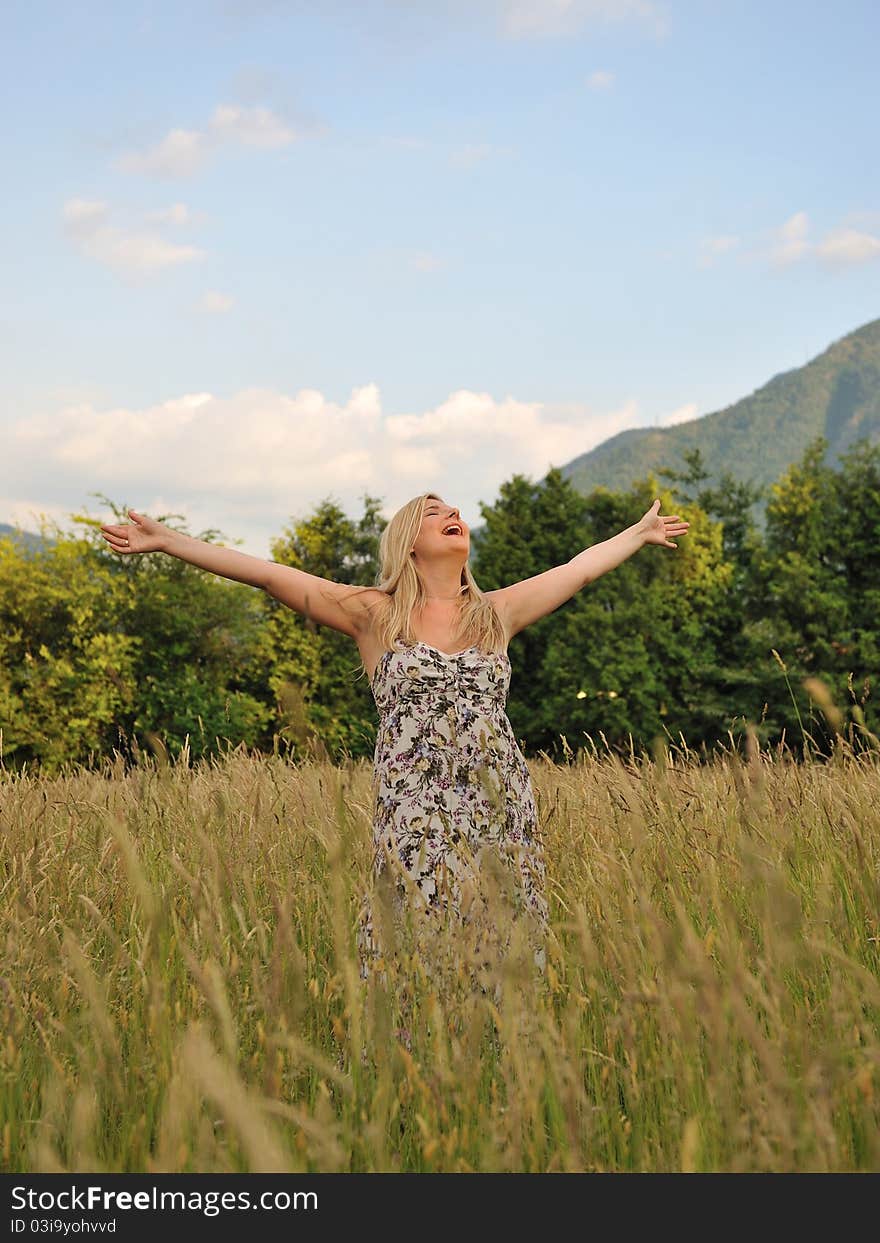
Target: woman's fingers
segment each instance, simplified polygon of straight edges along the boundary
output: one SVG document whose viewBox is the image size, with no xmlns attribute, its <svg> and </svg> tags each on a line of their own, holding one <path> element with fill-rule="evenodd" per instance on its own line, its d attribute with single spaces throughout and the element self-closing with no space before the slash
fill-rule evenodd
<svg viewBox="0 0 880 1243">
<path fill-rule="evenodd" d="M 120 534 L 120 536 L 112 532 L 102 530 L 103 537 L 114 551 L 123 552 L 131 552 L 130 543 L 128 539 Z"/>
</svg>

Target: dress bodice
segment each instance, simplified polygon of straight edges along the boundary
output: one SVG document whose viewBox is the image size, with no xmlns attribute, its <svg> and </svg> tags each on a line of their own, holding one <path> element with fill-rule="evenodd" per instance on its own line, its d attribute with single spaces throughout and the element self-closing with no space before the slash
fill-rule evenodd
<svg viewBox="0 0 880 1243">
<path fill-rule="evenodd" d="M 393 708 L 409 703 L 415 708 L 427 697 L 436 705 L 442 699 L 467 705 L 474 710 L 488 712 L 504 708 L 510 686 L 511 668 L 508 653 L 484 652 L 475 645 L 456 653 L 447 653 L 421 640 L 404 648 L 384 651 L 375 669 L 371 687 L 378 711 L 383 717 Z"/>
</svg>

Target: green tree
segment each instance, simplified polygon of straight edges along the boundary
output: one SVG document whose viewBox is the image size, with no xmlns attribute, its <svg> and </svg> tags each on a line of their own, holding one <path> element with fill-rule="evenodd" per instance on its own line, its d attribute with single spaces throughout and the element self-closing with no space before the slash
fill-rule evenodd
<svg viewBox="0 0 880 1243">
<path fill-rule="evenodd" d="M 833 477 L 838 499 L 833 514 L 833 526 L 826 526 L 826 537 L 833 545 L 840 563 L 846 585 L 852 633 L 856 642 L 862 642 L 861 636 L 871 635 L 871 652 L 876 650 L 880 613 L 880 444 L 871 444 L 865 437 L 839 458 L 841 465 Z M 880 666 L 875 660 L 871 666 L 876 671 Z"/>
<path fill-rule="evenodd" d="M 556 632 L 548 669 L 545 730 L 565 720 L 569 744 L 586 734 L 619 747 L 649 745 L 658 737 L 678 740 L 681 733 L 689 746 L 720 736 L 730 721 L 723 699 L 725 672 L 717 654 L 732 580 L 732 567 L 724 557 L 720 526 L 693 504 L 686 512 L 691 527 L 674 552 L 645 548 L 609 573 L 586 585 L 574 598 L 564 625 Z M 639 520 L 659 494 L 663 513 L 673 508 L 651 476 L 624 494 L 598 490 L 588 497 L 589 545 L 605 540 Z"/>
<path fill-rule="evenodd" d="M 472 555 L 472 570 L 481 590 L 494 590 L 535 575 L 571 559 L 587 545 L 586 501 L 555 467 L 537 484 L 518 473 L 501 486 L 495 506 L 480 505 L 484 526 L 478 549 Z M 545 725 L 547 680 L 544 668 L 549 643 L 561 616 L 573 606 L 569 600 L 552 615 L 528 627 L 513 639 L 509 652 L 512 672 L 508 714 L 516 736 L 533 748 L 543 747 L 549 750 L 558 743 L 558 730 L 548 731 Z"/>
<path fill-rule="evenodd" d="M 560 755 L 562 734 L 573 749 L 584 744 L 584 733 L 617 746 L 646 745 L 655 737 L 683 733 L 689 744 L 723 736 L 733 714 L 725 695 L 732 673 L 725 659 L 735 569 L 724 553 L 721 525 L 692 503 L 685 514 L 692 525 L 674 553 L 645 548 L 611 572 L 588 584 L 561 607 L 517 636 L 510 649 L 513 675 L 509 714 L 517 734 L 530 749 Z M 534 575 L 615 534 L 639 520 L 657 495 L 663 497 L 663 512 L 671 512 L 671 498 L 662 494 L 651 476 L 624 495 L 601 488 L 584 498 L 557 472 L 537 486 L 519 476 L 503 487 L 497 507 L 484 509 L 485 533 L 477 570 L 481 586 L 494 587 Z"/>
<path fill-rule="evenodd" d="M 141 640 L 116 628 L 113 619 L 125 611 L 128 593 L 107 566 L 93 559 L 89 539 L 65 534 L 32 550 L 8 536 L 0 540 L 0 722 L 4 765 L 20 769 L 26 764 L 56 769 L 66 760 L 103 752 L 118 717 L 135 708 Z M 42 521 L 40 533 L 45 535 L 52 524 Z"/>
<path fill-rule="evenodd" d="M 855 699 L 853 684 L 860 685 L 869 728 L 876 728 L 876 715 L 870 700 L 870 682 L 880 664 L 878 637 L 880 549 L 880 448 L 863 440 L 842 455 L 840 471 L 826 464 L 827 439 L 820 436 L 811 442 L 800 461 L 793 464 L 773 486 L 768 506 L 766 547 L 755 565 L 754 606 L 748 623 L 749 634 L 761 643 L 760 667 L 775 690 L 775 714 L 790 738 L 800 738 L 800 722 L 811 716 L 810 698 L 803 685 L 804 678 L 818 676 L 827 683 L 840 708 Z M 825 733 L 822 720 L 816 720 L 812 731 L 820 737 Z M 785 674 L 772 650 L 776 649 L 786 666 Z"/>
<path fill-rule="evenodd" d="M 766 548 L 756 567 L 756 599 L 762 602 L 758 617 L 772 619 L 779 642 L 773 644 L 800 683 L 805 675 L 831 670 L 837 661 L 833 644 L 848 635 L 849 625 L 845 585 L 846 570 L 833 534 L 839 526 L 839 492 L 833 470 L 824 463 L 827 441 L 820 435 L 809 445 L 800 462 L 794 463 L 771 488 L 767 511 Z M 790 728 L 797 720 L 788 718 Z"/>
<path fill-rule="evenodd" d="M 0 708 L 4 725 L 4 752 L 18 766 L 29 760 L 51 767 L 117 749 L 124 754 L 156 737 L 172 755 L 179 752 L 188 738 L 193 757 L 215 750 L 218 738 L 253 746 L 272 719 L 253 654 L 261 621 L 251 589 L 219 579 L 165 556 L 122 558 L 109 551 L 100 534 L 98 520 L 76 513 L 71 521 L 82 529 L 76 534 L 46 522 L 53 535 L 27 556 L 13 540 L 0 541 Z M 102 497 L 120 520 L 126 509 Z"/>
<path fill-rule="evenodd" d="M 260 655 L 266 669 L 267 682 L 276 699 L 283 724 L 282 733 L 294 749 L 334 758 L 369 754 L 375 743 L 376 709 L 366 677 L 358 677 L 360 658 L 352 638 L 331 628 L 319 626 L 267 595 L 261 597 L 264 623 L 260 640 Z M 271 545 L 271 560 L 338 582 L 360 586 L 375 586 L 378 572 L 378 541 L 385 524 L 380 514 L 378 498 L 364 496 L 364 514 L 354 523 L 332 499 L 323 501 L 312 516 L 293 521 Z"/>
<path fill-rule="evenodd" d="M 721 523 L 723 551 L 726 558 L 737 566 L 737 581 L 743 583 L 752 570 L 754 557 L 759 541 L 752 507 L 765 496 L 766 489 L 749 481 L 738 480 L 727 470 L 720 472 L 718 483 L 712 487 L 705 483 L 710 477 L 699 446 L 682 453 L 687 469 L 681 472 L 671 468 L 661 468 L 656 472 L 659 476 L 668 480 L 672 486 L 675 505 L 695 506 Z"/>
</svg>

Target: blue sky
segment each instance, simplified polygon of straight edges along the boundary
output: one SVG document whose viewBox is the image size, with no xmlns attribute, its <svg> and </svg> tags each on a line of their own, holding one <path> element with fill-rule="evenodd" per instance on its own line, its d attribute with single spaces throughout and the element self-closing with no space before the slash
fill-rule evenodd
<svg viewBox="0 0 880 1243">
<path fill-rule="evenodd" d="M 382 497 L 387 516 L 420 490 L 437 490 L 473 524 L 515 470 L 536 478 L 626 427 L 670 423 L 721 409 L 880 313 L 880 183 L 876 139 L 879 8 L 872 3 L 639 0 L 323 0 L 60 4 L 35 2 L 3 7 L 6 187 L 0 207 L 4 283 L 0 519 L 35 527 L 34 513 L 107 512 L 88 494 L 98 491 L 149 513 L 184 512 L 195 530 L 213 525 L 262 557 L 284 523 L 331 495 L 354 517 L 364 491 Z"/>
</svg>

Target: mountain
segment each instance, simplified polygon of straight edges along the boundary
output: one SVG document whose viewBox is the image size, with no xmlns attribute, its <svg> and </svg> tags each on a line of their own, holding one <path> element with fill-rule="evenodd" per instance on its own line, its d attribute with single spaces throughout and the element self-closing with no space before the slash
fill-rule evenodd
<svg viewBox="0 0 880 1243">
<path fill-rule="evenodd" d="M 834 468 L 838 455 L 864 436 L 872 443 L 880 442 L 880 318 L 837 340 L 821 354 L 803 366 L 776 375 L 754 393 L 721 410 L 666 428 L 635 428 L 619 433 L 559 469 L 585 495 L 601 485 L 613 490 L 628 490 L 632 481 L 662 467 L 683 468 L 685 451 L 698 447 L 713 484 L 724 469 L 739 480 L 765 484 L 776 480 L 792 462 L 800 459 L 809 442 L 822 433 L 829 440 L 826 462 Z M 764 505 L 755 506 L 759 518 Z"/>
<path fill-rule="evenodd" d="M 14 526 L 6 523 L 0 523 L 0 539 L 10 537 L 23 544 L 26 548 L 34 550 L 43 546 L 44 542 L 41 536 L 32 532 L 18 529 Z"/>
</svg>

